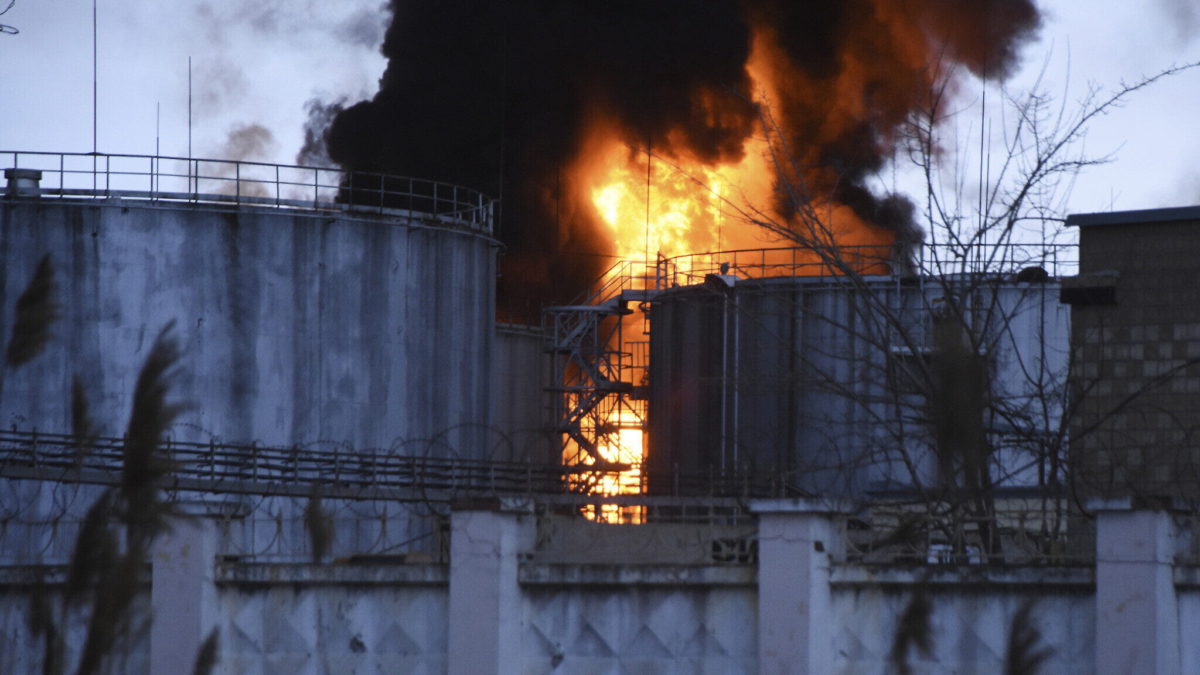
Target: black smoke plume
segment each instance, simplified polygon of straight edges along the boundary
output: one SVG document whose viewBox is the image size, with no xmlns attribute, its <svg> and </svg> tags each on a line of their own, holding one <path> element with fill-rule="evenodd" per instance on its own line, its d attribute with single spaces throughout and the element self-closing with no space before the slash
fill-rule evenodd
<svg viewBox="0 0 1200 675">
<path fill-rule="evenodd" d="M 609 246 L 587 205 L 571 203 L 567 169 L 580 152 L 585 131 L 600 120 L 614 127 L 632 148 L 652 147 L 656 155 L 712 162 L 740 159 L 743 142 L 758 125 L 754 86 L 745 68 L 756 35 L 768 37 L 778 86 L 777 120 L 795 142 L 804 144 L 803 160 L 816 165 L 832 196 L 871 221 L 879 212 L 897 213 L 864 187 L 864 180 L 884 165 L 895 131 L 918 101 L 933 64 L 960 63 L 978 76 L 1003 77 L 1014 67 L 1018 46 L 1035 32 L 1040 18 L 1031 0 L 608 0 L 601 2 L 582 0 L 395 0 L 382 51 L 390 59 L 377 96 L 338 113 L 326 135 L 329 156 L 346 169 L 417 176 L 471 186 L 504 200 L 497 234 L 507 247 L 499 290 L 502 312 L 512 317 L 534 317 L 542 304 L 568 299 L 607 266 Z"/>
</svg>

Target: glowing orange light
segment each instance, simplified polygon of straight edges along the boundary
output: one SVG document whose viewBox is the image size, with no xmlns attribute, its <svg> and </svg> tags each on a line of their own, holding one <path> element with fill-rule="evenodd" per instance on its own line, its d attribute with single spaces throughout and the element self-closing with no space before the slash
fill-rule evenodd
<svg viewBox="0 0 1200 675">
<path fill-rule="evenodd" d="M 571 171 L 582 202 L 591 204 L 611 236 L 616 257 L 631 264 L 624 269 L 633 288 L 650 288 L 657 259 L 697 253 L 774 247 L 781 244 L 763 229 L 747 223 L 750 216 L 780 220 L 772 211 L 776 197 L 776 167 L 768 132 L 746 138 L 737 161 L 709 164 L 689 157 L 686 149 L 631 147 L 618 129 L 600 122 L 593 126 Z M 616 440 L 599 444 L 599 452 L 607 461 L 631 464 L 630 470 L 601 476 L 592 488 L 594 495 L 636 494 L 641 491 L 642 461 L 647 448 L 643 447 L 644 401 L 630 401 L 631 409 L 615 406 L 600 424 L 617 427 Z M 754 83 L 755 101 L 765 112 L 764 125 L 772 126 L 771 100 L 780 92 L 777 82 L 787 82 L 791 96 L 807 85 L 803 80 L 778 71 L 787 63 L 769 31 L 761 31 L 756 37 L 746 68 Z M 813 207 L 821 212 L 838 246 L 864 246 L 874 251 L 888 250 L 893 235 L 867 225 L 847 207 L 832 203 Z M 764 255 L 753 276 L 764 276 L 831 273 L 815 254 L 790 252 Z M 611 522 L 641 521 L 645 514 L 635 507 L 605 506 L 595 509 L 588 517 Z M 692 275 L 687 259 L 678 263 L 674 271 Z M 805 140 L 776 138 L 772 142 L 788 146 Z M 642 321 L 642 317 L 632 316 L 625 321 Z M 774 148 L 788 152 L 802 148 Z"/>
</svg>

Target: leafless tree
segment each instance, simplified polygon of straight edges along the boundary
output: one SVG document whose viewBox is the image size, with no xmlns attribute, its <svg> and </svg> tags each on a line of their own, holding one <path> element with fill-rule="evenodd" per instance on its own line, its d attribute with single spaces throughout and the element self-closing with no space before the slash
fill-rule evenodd
<svg viewBox="0 0 1200 675">
<path fill-rule="evenodd" d="M 777 177 L 775 205 L 730 205 L 748 222 L 809 252 L 815 265 L 853 299 L 849 313 L 823 318 L 834 338 L 827 347 L 794 354 L 805 386 L 816 387 L 852 407 L 856 429 L 845 432 L 828 466 L 791 467 L 795 470 L 856 470 L 881 466 L 906 488 L 907 499 L 934 514 L 961 556 L 966 530 L 986 553 L 1000 554 L 1002 537 L 996 530 L 997 486 L 1017 484 L 1035 488 L 1045 549 L 1064 526 L 1073 486 L 1067 466 L 1068 439 L 1090 430 L 1070 425 L 1089 384 L 1076 377 L 1067 387 L 1074 356 L 1066 346 L 1066 315 L 1048 278 L 1071 272 L 1063 252 L 1071 237 L 1063 229 L 1065 198 L 1078 173 L 1110 159 L 1086 155 L 1081 147 L 1089 126 L 1149 85 L 1200 65 L 1175 66 L 1107 92 L 1093 86 L 1078 104 L 1059 103 L 1040 86 L 1023 95 L 1006 93 L 993 113 L 1001 120 L 1002 140 L 994 154 L 981 148 L 977 174 L 968 181 L 962 166 L 951 159 L 945 131 L 965 112 L 952 110 L 949 93 L 953 72 L 939 78 L 902 130 L 902 157 L 920 174 L 924 188 L 915 208 L 925 232 L 898 229 L 893 247 L 846 247 L 833 194 L 816 194 L 791 140 L 764 105 L 761 122 Z M 903 284 L 884 287 L 877 280 L 884 263 Z M 889 208 L 904 208 L 904 201 L 889 196 Z M 822 419 L 832 429 L 843 421 Z M 1147 380 L 1146 390 L 1162 383 Z"/>
</svg>

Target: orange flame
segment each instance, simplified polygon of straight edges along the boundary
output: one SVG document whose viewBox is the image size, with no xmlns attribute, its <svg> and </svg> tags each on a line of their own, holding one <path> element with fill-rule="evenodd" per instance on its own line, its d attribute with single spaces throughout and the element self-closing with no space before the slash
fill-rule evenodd
<svg viewBox="0 0 1200 675">
<path fill-rule="evenodd" d="M 657 256 L 670 257 L 696 253 L 793 245 L 746 221 L 750 215 L 786 222 L 773 209 L 776 198 L 777 159 L 797 162 L 806 175 L 798 179 L 817 186 L 838 183 L 814 158 L 805 156 L 804 139 L 772 137 L 779 129 L 768 129 L 745 139 L 738 160 L 711 166 L 690 156 L 686 148 L 630 147 L 619 129 L 602 122 L 593 125 L 572 168 L 582 203 L 591 203 L 610 236 L 616 258 L 653 265 Z M 790 69 L 769 31 L 757 32 L 746 68 L 754 84 L 755 102 L 763 111 L 768 127 L 778 116 L 772 104 L 782 92 L 776 82 L 787 81 L 787 97 L 801 96 L 806 88 L 804 78 Z M 837 245 L 885 250 L 893 244 L 895 233 L 866 223 L 849 208 L 833 202 L 811 204 L 821 216 Z M 842 112 L 831 116 L 819 133 L 832 136 L 843 132 L 842 126 L 862 117 L 862 97 L 851 93 L 863 89 L 856 70 L 848 66 L 836 87 L 841 91 L 830 104 Z M 761 269 L 757 275 L 769 276 L 773 273 Z M 822 195 L 811 195 L 819 203 Z M 806 273 L 822 273 L 816 268 Z M 785 273 L 805 273 L 802 269 Z"/>
<path fill-rule="evenodd" d="M 772 150 L 802 153 L 796 159 L 806 161 L 802 148 L 771 148 L 767 133 L 755 134 L 745 140 L 739 160 L 713 165 L 695 159 L 683 148 L 630 147 L 616 127 L 601 122 L 593 126 L 571 171 L 581 203 L 590 203 L 611 236 L 616 258 L 642 268 L 631 276 L 634 287 L 650 287 L 657 259 L 697 253 L 789 246 L 747 221 L 751 214 L 783 221 L 773 210 L 777 173 Z M 645 414 L 616 407 L 606 422 L 620 429 L 613 443 L 598 446 L 602 455 L 610 461 L 633 464 L 629 471 L 602 477 L 592 492 L 600 494 L 634 494 L 640 491 L 644 433 L 637 425 Z M 755 84 L 756 103 L 770 113 L 779 81 L 788 81 L 788 96 L 795 96 L 805 85 L 802 80 L 778 71 L 787 67 L 769 32 L 759 32 L 746 67 Z M 864 223 L 850 208 L 834 203 L 813 206 L 823 215 L 838 246 L 863 246 L 882 251 L 892 246 L 893 233 Z M 828 267 L 817 263 L 816 255 L 806 258 L 807 270 L 789 253 L 791 264 L 764 259 L 753 275 L 764 276 L 829 273 Z M 605 505 L 590 512 L 588 517 L 609 522 L 640 522 L 644 515 L 638 508 Z M 862 114 L 849 103 L 855 96 L 841 97 L 846 119 Z M 791 145 L 804 139 L 774 139 L 770 142 Z M 859 83 L 838 83 L 851 90 Z M 855 69 L 849 68 L 846 77 L 853 79 Z M 868 271 L 883 272 L 882 266 L 875 266 Z M 644 321 L 636 315 L 626 321 Z"/>
</svg>

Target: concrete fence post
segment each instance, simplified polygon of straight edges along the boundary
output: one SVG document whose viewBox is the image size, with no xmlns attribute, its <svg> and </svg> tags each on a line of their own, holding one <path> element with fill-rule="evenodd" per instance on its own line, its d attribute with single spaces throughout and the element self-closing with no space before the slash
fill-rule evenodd
<svg viewBox="0 0 1200 675">
<path fill-rule="evenodd" d="M 1174 582 L 1174 528 L 1170 513 L 1162 508 L 1141 508 L 1131 498 L 1092 500 L 1089 504 L 1097 519 L 1096 562 L 1096 672 L 1100 675 L 1178 675 L 1181 671 L 1177 599 Z"/>
<path fill-rule="evenodd" d="M 518 577 L 519 557 L 532 521 L 528 504 L 503 500 L 487 500 L 455 505 L 451 515 L 447 673 L 451 675 L 499 675 L 521 672 L 522 606 Z"/>
<path fill-rule="evenodd" d="M 160 535 L 153 545 L 151 556 L 152 575 L 151 584 L 150 673 L 192 673 L 199 648 L 217 623 L 217 602 L 214 578 L 218 534 L 216 522 L 210 517 L 192 516 L 175 520 L 170 531 Z"/>
<path fill-rule="evenodd" d="M 834 672 L 833 619 L 831 584 L 831 556 L 841 551 L 843 545 L 836 516 L 850 511 L 849 504 L 836 500 L 796 499 L 752 501 L 750 510 L 758 515 L 758 669 L 763 674 L 804 674 L 821 675 Z"/>
</svg>

